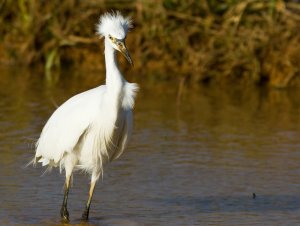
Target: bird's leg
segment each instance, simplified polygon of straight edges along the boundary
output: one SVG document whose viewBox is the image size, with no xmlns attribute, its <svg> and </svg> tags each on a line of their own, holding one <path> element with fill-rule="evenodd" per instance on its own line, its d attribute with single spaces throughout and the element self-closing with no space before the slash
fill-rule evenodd
<svg viewBox="0 0 300 226">
<path fill-rule="evenodd" d="M 61 215 L 62 220 L 65 221 L 69 221 L 69 213 L 67 209 L 67 202 L 69 190 L 70 184 L 71 175 L 67 176 L 66 175 L 66 179 L 64 189 L 64 196 L 62 205 L 60 213 Z"/>
<path fill-rule="evenodd" d="M 97 181 L 92 181 L 90 187 L 89 193 L 89 197 L 84 211 L 82 215 L 82 220 L 86 221 L 88 220 L 89 212 L 90 207 L 92 199 L 95 186 L 96 182 Z"/>
</svg>

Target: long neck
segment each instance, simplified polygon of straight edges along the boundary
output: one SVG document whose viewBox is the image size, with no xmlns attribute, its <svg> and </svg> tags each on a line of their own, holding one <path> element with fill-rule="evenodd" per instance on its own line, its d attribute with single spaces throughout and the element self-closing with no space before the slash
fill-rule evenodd
<svg viewBox="0 0 300 226">
<path fill-rule="evenodd" d="M 106 85 L 108 89 L 106 90 L 111 91 L 119 91 L 121 88 L 124 82 L 124 79 L 120 71 L 119 72 L 116 56 L 116 50 L 110 45 L 109 41 L 105 39 L 105 54 L 106 74 Z"/>
</svg>

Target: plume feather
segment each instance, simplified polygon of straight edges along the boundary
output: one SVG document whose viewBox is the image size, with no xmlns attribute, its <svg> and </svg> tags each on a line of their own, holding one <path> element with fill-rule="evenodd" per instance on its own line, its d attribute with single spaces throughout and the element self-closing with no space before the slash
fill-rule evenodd
<svg viewBox="0 0 300 226">
<path fill-rule="evenodd" d="M 96 25 L 96 32 L 100 37 L 104 37 L 110 34 L 117 38 L 121 39 L 125 38 L 127 33 L 132 26 L 132 20 L 128 17 L 123 17 L 119 11 L 118 11 L 110 13 L 106 13 L 100 17 L 99 21 Z"/>
</svg>

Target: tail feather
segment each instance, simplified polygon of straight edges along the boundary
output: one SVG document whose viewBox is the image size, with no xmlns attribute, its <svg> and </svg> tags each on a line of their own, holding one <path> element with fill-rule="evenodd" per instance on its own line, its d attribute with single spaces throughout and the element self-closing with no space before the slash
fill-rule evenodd
<svg viewBox="0 0 300 226">
<path fill-rule="evenodd" d="M 27 163 L 24 167 L 25 168 L 26 168 L 31 165 L 35 166 L 36 164 L 36 158 L 35 157 Z"/>
<path fill-rule="evenodd" d="M 26 164 L 26 168 L 27 167 L 30 165 L 36 166 L 38 160 L 39 161 L 42 157 L 43 156 L 36 157 L 38 156 L 34 156 L 34 158 Z"/>
<path fill-rule="evenodd" d="M 57 166 L 56 165 L 56 163 L 55 165 L 53 160 L 51 160 L 47 159 L 42 157 L 42 156 L 37 157 L 35 156 L 32 160 L 27 163 L 24 168 L 25 168 L 31 165 L 36 166 L 38 162 L 39 163 L 42 163 L 42 166 L 47 166 L 46 170 L 45 170 L 41 176 L 44 176 L 46 173 L 51 172 L 52 168 Z"/>
<path fill-rule="evenodd" d="M 41 158 L 37 161 L 43 164 L 41 165 L 44 166 L 48 165 L 50 161 L 48 160 L 50 159 Z"/>
</svg>

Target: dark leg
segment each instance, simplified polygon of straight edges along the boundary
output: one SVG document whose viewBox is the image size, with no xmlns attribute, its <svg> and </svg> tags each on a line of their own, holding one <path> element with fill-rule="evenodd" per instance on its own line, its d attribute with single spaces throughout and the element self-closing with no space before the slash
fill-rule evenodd
<svg viewBox="0 0 300 226">
<path fill-rule="evenodd" d="M 95 186 L 96 182 L 91 182 L 89 193 L 89 197 L 84 211 L 82 215 L 82 220 L 87 221 L 89 216 L 89 211 L 92 199 Z"/>
<path fill-rule="evenodd" d="M 67 221 L 68 223 L 69 219 L 69 214 L 67 208 L 67 202 L 69 190 L 70 180 L 71 176 L 67 176 L 66 179 L 64 191 L 64 197 L 60 213 L 61 215 L 61 217 L 63 221 Z"/>
</svg>

